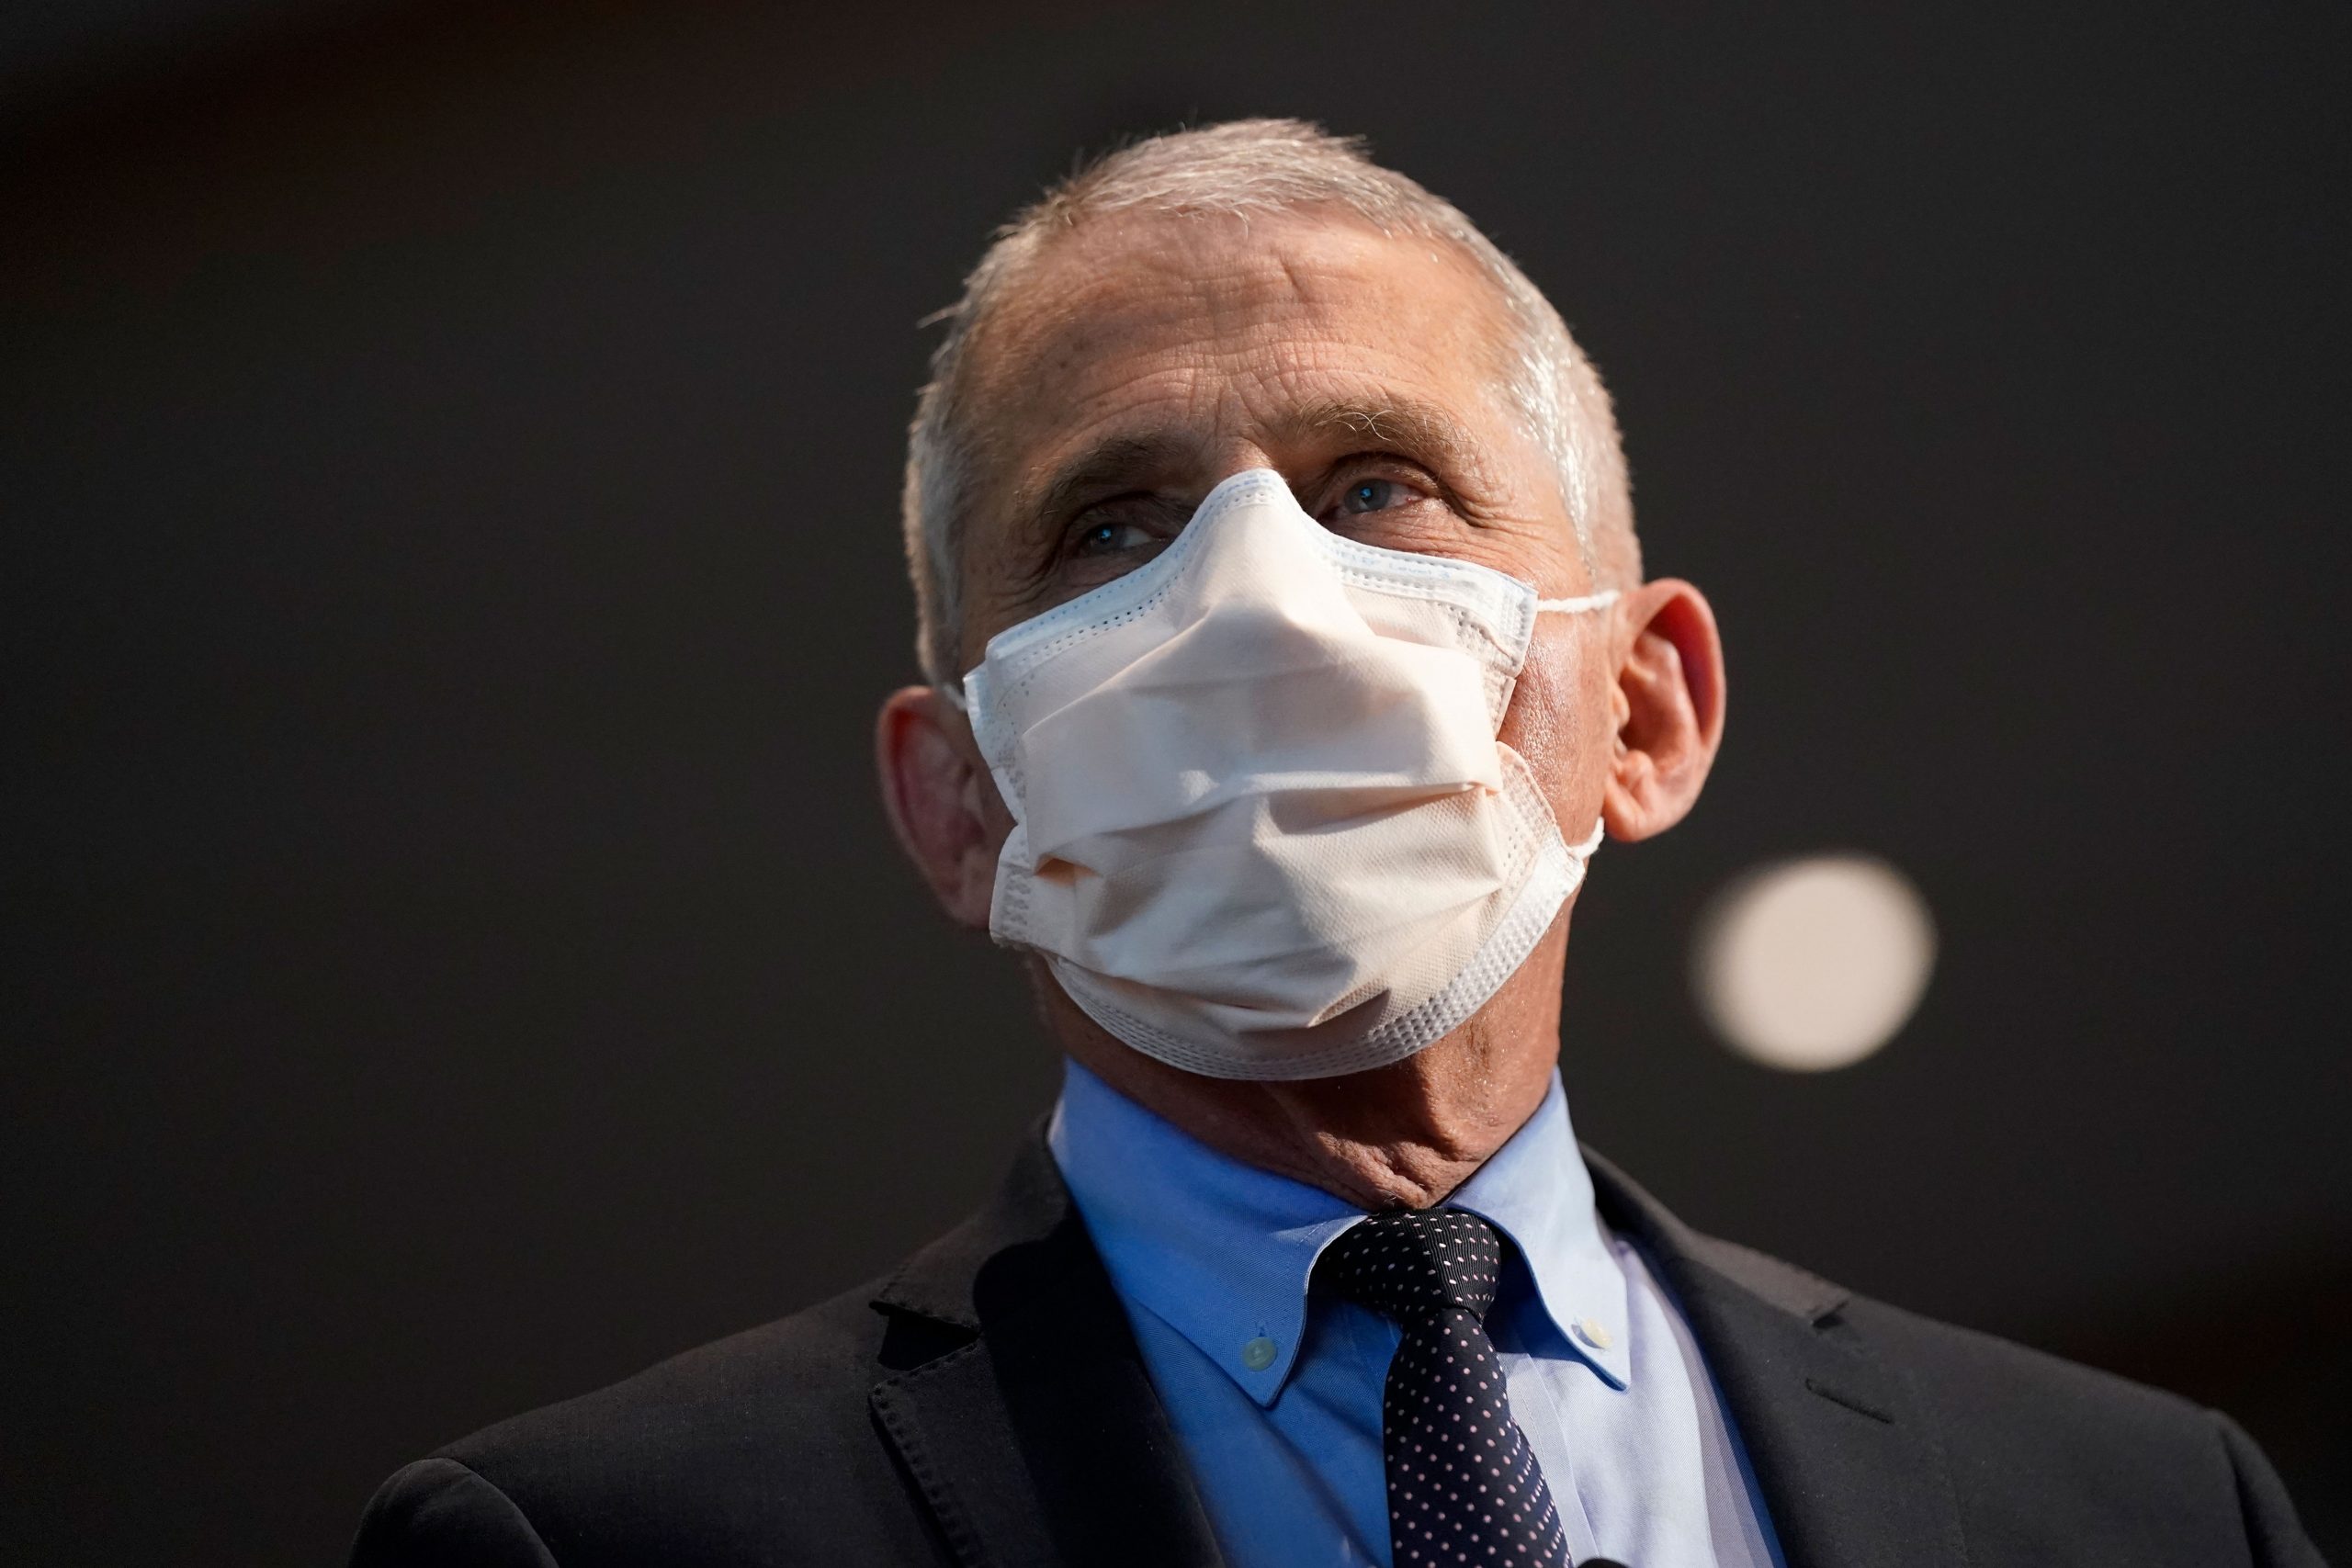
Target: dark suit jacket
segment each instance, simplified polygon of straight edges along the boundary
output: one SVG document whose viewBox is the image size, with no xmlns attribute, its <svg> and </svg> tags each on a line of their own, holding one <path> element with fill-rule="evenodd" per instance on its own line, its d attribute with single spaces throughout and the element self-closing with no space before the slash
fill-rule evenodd
<svg viewBox="0 0 2352 1568">
<path fill-rule="evenodd" d="M 368 1507 L 352 1557 L 355 1566 L 611 1564 L 1212 1564 L 1222 1561 L 1198 1496 L 1105 1273 L 1040 1136 L 1032 1138 L 991 1204 L 879 1283 L 668 1361 L 616 1385 L 488 1428 L 394 1474 Z M 1747 1447 L 1773 1524 L 1792 1567 L 2041 1568 L 2052 1564 L 2319 1564 L 2276 1476 L 2249 1438 L 2224 1417 L 2173 1396 L 1871 1302 L 1772 1258 L 1691 1232 L 1604 1162 L 1589 1155 L 1606 1220 L 1640 1247 L 1681 1305 Z"/>
</svg>

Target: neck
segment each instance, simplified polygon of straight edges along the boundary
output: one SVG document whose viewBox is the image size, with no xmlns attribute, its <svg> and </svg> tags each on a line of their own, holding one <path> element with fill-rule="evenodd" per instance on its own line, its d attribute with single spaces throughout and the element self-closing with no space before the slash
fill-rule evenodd
<svg viewBox="0 0 2352 1568">
<path fill-rule="evenodd" d="M 1114 1089 L 1201 1142 L 1236 1159 L 1324 1190 L 1362 1209 L 1425 1208 L 1444 1201 L 1533 1114 L 1544 1099 L 1557 1054 L 1560 983 L 1566 932 L 1564 919 L 1509 982 L 1461 1028 L 1401 1063 L 1336 1077 L 1283 1082 L 1228 1081 L 1185 1072 L 1133 1051 L 1087 1019 L 1036 964 L 1033 980 L 1050 1029 L 1068 1053 Z"/>
</svg>

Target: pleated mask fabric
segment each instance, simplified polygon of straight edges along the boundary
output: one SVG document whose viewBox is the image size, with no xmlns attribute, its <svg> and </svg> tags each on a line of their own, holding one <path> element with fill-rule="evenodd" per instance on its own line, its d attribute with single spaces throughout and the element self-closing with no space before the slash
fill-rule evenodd
<svg viewBox="0 0 2352 1568">
<path fill-rule="evenodd" d="M 1459 1026 L 1519 966 L 1578 884 L 1601 829 L 1571 850 L 1521 756 L 1496 738 L 1541 611 L 1596 610 L 1615 595 L 1545 602 L 1530 584 L 1485 567 L 1350 541 L 1306 516 L 1272 469 L 1248 469 L 1216 487 L 1174 541 L 1144 567 L 992 637 L 960 695 L 1014 825 L 999 858 L 989 928 L 1001 943 L 1037 951 L 1074 1003 L 1127 1045 L 1184 1070 L 1222 1078 L 1283 1080 L 1334 1076 L 1400 1061 Z"/>
</svg>

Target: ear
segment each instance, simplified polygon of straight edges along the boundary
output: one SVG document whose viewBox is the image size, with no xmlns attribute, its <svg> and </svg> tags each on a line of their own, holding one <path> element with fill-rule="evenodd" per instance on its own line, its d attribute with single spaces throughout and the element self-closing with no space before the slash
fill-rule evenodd
<svg viewBox="0 0 2352 1568">
<path fill-rule="evenodd" d="M 876 752 L 885 808 L 899 840 L 951 919 L 969 928 L 987 930 L 998 854 L 1011 824 L 963 716 L 931 686 L 908 686 L 892 693 L 884 703 L 876 722 Z"/>
<path fill-rule="evenodd" d="M 1604 819 L 1610 838 L 1631 842 L 1660 833 L 1678 823 L 1696 803 L 1720 744 L 1724 716 L 1724 672 L 1721 641 L 1712 609 L 1695 586 L 1675 580 L 1658 580 L 1627 594 L 1624 624 L 1634 628 L 1611 697 L 1617 735 L 1603 800 Z"/>
</svg>

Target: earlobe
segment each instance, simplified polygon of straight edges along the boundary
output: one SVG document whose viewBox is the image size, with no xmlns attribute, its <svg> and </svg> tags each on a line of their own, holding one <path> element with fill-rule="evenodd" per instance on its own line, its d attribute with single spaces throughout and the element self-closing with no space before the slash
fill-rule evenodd
<svg viewBox="0 0 2352 1568">
<path fill-rule="evenodd" d="M 1723 649 L 1712 609 L 1696 588 L 1675 579 L 1648 583 L 1626 596 L 1626 615 L 1633 632 L 1617 672 L 1611 705 L 1616 730 L 1602 809 L 1611 838 L 1629 841 L 1654 836 L 1678 823 L 1697 801 L 1720 744 L 1725 710 Z"/>
<path fill-rule="evenodd" d="M 887 697 L 876 722 L 876 758 L 885 808 L 898 840 L 952 920 L 977 929 L 987 929 L 996 853 L 1010 823 L 992 820 L 1002 814 L 991 784 L 958 714 L 930 686 L 908 686 Z"/>
</svg>

